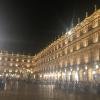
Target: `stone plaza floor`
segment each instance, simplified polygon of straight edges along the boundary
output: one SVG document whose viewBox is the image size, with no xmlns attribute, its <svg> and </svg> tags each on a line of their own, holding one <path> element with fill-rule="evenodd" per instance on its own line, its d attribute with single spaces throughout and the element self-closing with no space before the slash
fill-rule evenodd
<svg viewBox="0 0 100 100">
<path fill-rule="evenodd" d="M 99 94 L 95 94 L 83 93 L 84 94 L 80 93 L 69 93 L 58 88 L 55 88 L 55 85 L 40 85 L 31 83 L 21 82 L 22 83 L 18 82 L 9 82 L 6 84 L 5 85 L 4 89 L 0 89 L 0 100 L 100 100 L 100 96 Z"/>
</svg>

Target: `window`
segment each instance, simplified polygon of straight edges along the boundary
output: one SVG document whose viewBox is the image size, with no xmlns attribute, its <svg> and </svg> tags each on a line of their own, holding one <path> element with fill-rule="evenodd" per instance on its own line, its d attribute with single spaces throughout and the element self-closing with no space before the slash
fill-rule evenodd
<svg viewBox="0 0 100 100">
<path fill-rule="evenodd" d="M 66 39 L 65 42 L 65 44 L 68 44 L 68 39 Z"/>
<path fill-rule="evenodd" d="M 87 47 L 88 45 L 88 39 L 84 39 L 83 42 L 83 47 Z"/>
<path fill-rule="evenodd" d="M 76 34 L 76 37 L 79 37 L 80 36 L 80 32 L 79 30 Z"/>
<path fill-rule="evenodd" d="M 80 48 L 80 43 L 77 43 L 76 46 L 76 50 L 79 50 Z"/>
<path fill-rule="evenodd" d="M 73 52 L 73 46 L 70 47 L 70 52 Z"/>
<path fill-rule="evenodd" d="M 88 51 L 84 51 L 84 55 L 83 53 L 84 57 L 84 62 L 87 63 L 89 62 L 89 52 Z"/>
<path fill-rule="evenodd" d="M 17 57 L 16 61 L 18 62 L 19 60 Z"/>
<path fill-rule="evenodd" d="M 99 32 L 93 34 L 93 43 L 99 42 L 98 41 L 98 33 Z"/>
<path fill-rule="evenodd" d="M 83 27 L 83 33 L 87 33 L 88 29 L 88 26 L 87 25 Z"/>
<path fill-rule="evenodd" d="M 92 28 L 94 28 L 98 26 L 98 18 L 94 20 L 92 24 Z"/>
</svg>

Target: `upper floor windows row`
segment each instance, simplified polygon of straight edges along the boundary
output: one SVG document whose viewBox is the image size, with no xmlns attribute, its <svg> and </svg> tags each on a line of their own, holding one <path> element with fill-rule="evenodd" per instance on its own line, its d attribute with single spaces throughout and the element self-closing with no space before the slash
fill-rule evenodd
<svg viewBox="0 0 100 100">
<path fill-rule="evenodd" d="M 30 59 L 22 59 L 14 58 L 16 59 L 7 57 L 0 56 L 0 61 L 5 61 L 18 62 L 23 62 L 27 63 L 25 62 L 29 63 L 34 62 Z"/>
<path fill-rule="evenodd" d="M 51 53 L 55 51 L 55 50 L 59 50 L 58 49 L 63 47 L 64 46 L 68 44 L 68 42 L 70 42 L 74 40 L 76 39 L 74 38 L 77 38 L 84 34 L 85 33 L 87 33 L 91 28 L 95 28 L 99 25 L 99 21 L 98 18 L 96 19 L 90 23 L 85 25 L 86 26 L 82 26 L 82 28 L 78 30 L 73 33 L 71 34 L 73 35 L 71 35 L 64 40 L 60 42 L 55 46 L 53 47 L 55 48 L 54 51 L 52 49 Z M 83 44 L 88 45 L 86 43 Z M 95 42 L 97 41 L 96 39 Z M 92 26 L 91 24 L 92 22 Z"/>
<path fill-rule="evenodd" d="M 92 44 L 93 43 L 97 43 L 99 40 L 99 32 L 95 32 L 97 33 L 94 33 L 91 35 L 85 38 L 81 39 L 82 40 L 75 42 L 77 43 L 72 43 L 74 44 L 70 45 L 63 49 L 54 53 L 53 55 L 50 55 L 46 58 L 48 58 L 48 61 L 45 59 L 45 62 L 51 61 L 51 60 L 56 59 L 60 57 L 71 53 L 82 48 L 84 48 Z"/>
<path fill-rule="evenodd" d="M 46 56 L 47 55 L 54 54 L 52 53 L 56 52 L 56 50 L 63 48 L 65 46 L 69 45 L 70 42 L 73 41 L 86 33 L 92 29 L 98 27 L 100 22 L 100 18 L 98 17 L 97 16 L 94 20 L 89 23 L 85 23 L 85 24 L 81 26 L 80 24 L 79 26 L 80 28 L 75 29 L 77 30 L 72 31 L 73 33 L 67 37 L 66 36 L 63 40 L 59 41 L 58 42 L 57 44 L 50 48 L 51 49 L 46 52 L 48 53 L 44 55 Z M 98 34 L 95 33 L 93 37 L 93 43 L 96 43 L 98 40 Z M 83 39 L 83 47 L 86 47 L 90 41 L 91 40 L 86 39 L 85 42 Z M 80 45 L 77 44 L 76 50 L 80 49 Z M 71 52 L 73 52 L 73 50 L 71 47 Z"/>
</svg>

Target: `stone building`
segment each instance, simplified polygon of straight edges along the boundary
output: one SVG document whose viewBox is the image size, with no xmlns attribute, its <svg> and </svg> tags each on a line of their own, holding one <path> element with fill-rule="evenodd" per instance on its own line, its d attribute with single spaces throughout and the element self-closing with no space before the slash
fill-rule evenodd
<svg viewBox="0 0 100 100">
<path fill-rule="evenodd" d="M 7 78 L 12 78 L 10 79 L 15 78 L 13 79 L 17 78 L 20 79 L 18 78 L 22 79 L 26 79 L 30 77 L 28 76 L 31 75 L 31 77 L 33 73 L 34 61 L 33 59 L 35 58 L 32 56 L 25 55 L 15 54 L 11 53 L 13 54 L 11 54 L 6 51 L 4 51 L 2 52 L 1 50 L 0 55 L 0 78 L 4 77 Z"/>
<path fill-rule="evenodd" d="M 34 76 L 41 80 L 56 81 L 62 80 L 63 81 L 89 81 L 91 82 L 96 81 L 100 82 L 100 9 L 98 9 L 91 15 L 88 17 L 87 15 L 86 18 L 81 22 L 80 22 L 74 27 L 64 34 L 59 38 L 52 43 L 43 50 L 36 55 L 34 57 L 35 66 L 34 69 Z"/>
</svg>

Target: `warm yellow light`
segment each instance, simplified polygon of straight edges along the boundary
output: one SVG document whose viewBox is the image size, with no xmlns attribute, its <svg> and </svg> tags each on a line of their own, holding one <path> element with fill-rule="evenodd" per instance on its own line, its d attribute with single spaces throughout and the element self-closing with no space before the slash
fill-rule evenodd
<svg viewBox="0 0 100 100">
<path fill-rule="evenodd" d="M 12 69 L 9 69 L 10 74 L 12 71 Z"/>
<path fill-rule="evenodd" d="M 100 66 L 96 65 L 96 69 L 100 68 L 98 67 Z"/>
<path fill-rule="evenodd" d="M 4 69 L 4 72 L 6 72 L 6 69 Z"/>
<path fill-rule="evenodd" d="M 28 70 L 27 68 L 27 72 L 30 72 L 29 68 Z"/>
<path fill-rule="evenodd" d="M 16 67 L 18 67 L 18 64 L 16 64 Z"/>
<path fill-rule="evenodd" d="M 71 72 L 69 72 L 69 75 L 71 75 Z"/>
<path fill-rule="evenodd" d="M 73 52 L 73 47 L 71 47 L 70 50 L 70 52 Z"/>
<path fill-rule="evenodd" d="M 27 67 L 30 67 L 29 63 L 28 65 L 27 63 Z"/>
<path fill-rule="evenodd" d="M 10 60 L 13 61 L 12 57 Z"/>
<path fill-rule="evenodd" d="M 77 71 L 79 71 L 79 67 L 77 67 Z"/>
<path fill-rule="evenodd" d="M 76 47 L 77 50 L 81 49 L 80 48 L 80 44 L 77 44 Z"/>
<path fill-rule="evenodd" d="M 9 74 L 6 74 L 6 78 L 8 75 Z"/>
<path fill-rule="evenodd" d="M 17 68 L 15 71 L 16 72 L 18 72 Z"/>
<path fill-rule="evenodd" d="M 16 59 L 17 63 L 19 60 L 20 59 Z"/>
<path fill-rule="evenodd" d="M 31 74 L 33 74 L 33 71 L 31 71 Z"/>
<path fill-rule="evenodd" d="M 85 63 L 88 63 L 89 59 L 88 60 L 88 55 L 85 55 L 85 59 L 84 57 Z"/>
<path fill-rule="evenodd" d="M 87 72 L 84 72 L 84 76 L 86 73 Z"/>
<path fill-rule="evenodd" d="M 58 78 L 62 75 L 60 74 L 62 73 L 58 72 Z"/>
<path fill-rule="evenodd" d="M 0 57 L 0 60 L 2 60 L 2 57 Z"/>
<path fill-rule="evenodd" d="M 80 80 L 78 78 L 78 73 L 76 71 L 75 76 L 76 81 Z"/>
<path fill-rule="evenodd" d="M 96 71 L 93 71 L 92 74 L 96 74 Z"/>
<path fill-rule="evenodd" d="M 69 32 L 68 30 L 68 35 L 71 35 L 72 34 L 71 29 Z"/>
<path fill-rule="evenodd" d="M 76 37 L 79 37 L 80 36 L 80 32 L 79 31 L 76 35 Z"/>
<path fill-rule="evenodd" d="M 83 41 L 83 45 L 84 47 L 88 46 L 88 39 L 84 39 Z"/>
<path fill-rule="evenodd" d="M 88 27 L 86 25 L 83 29 L 83 33 L 86 33 L 88 31 Z"/>
<path fill-rule="evenodd" d="M 87 66 L 85 66 L 85 70 L 87 70 Z"/>
<path fill-rule="evenodd" d="M 24 62 L 24 59 L 21 61 Z"/>
<path fill-rule="evenodd" d="M 65 76 L 67 74 L 63 72 L 62 75 Z"/>
<path fill-rule="evenodd" d="M 41 73 L 40 75 L 40 79 L 42 77 Z"/>
<path fill-rule="evenodd" d="M 27 60 L 28 64 L 30 61 L 31 60 Z"/>
<path fill-rule="evenodd" d="M 34 74 L 34 78 L 35 80 L 35 76 Z"/>
</svg>

